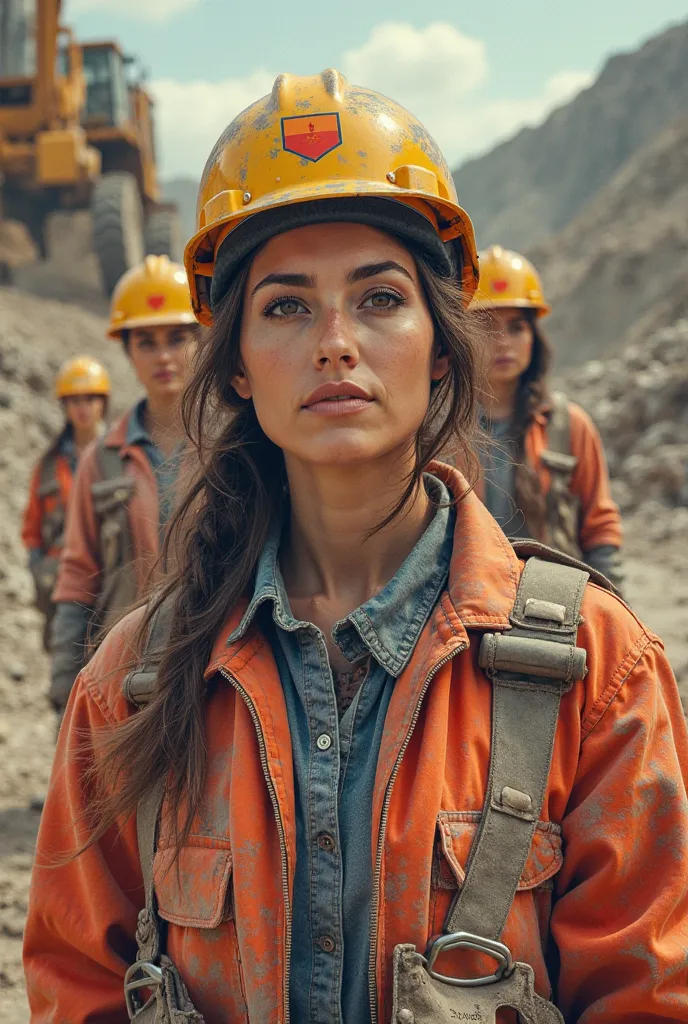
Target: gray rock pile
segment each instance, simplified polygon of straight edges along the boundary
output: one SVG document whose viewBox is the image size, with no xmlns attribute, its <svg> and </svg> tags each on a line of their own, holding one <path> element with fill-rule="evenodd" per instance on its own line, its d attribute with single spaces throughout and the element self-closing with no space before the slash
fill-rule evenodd
<svg viewBox="0 0 688 1024">
<path fill-rule="evenodd" d="M 655 522 L 656 529 L 673 531 L 672 523 L 685 534 L 688 527 L 688 320 L 684 319 L 653 333 L 641 344 L 632 345 L 617 357 L 590 361 L 566 376 L 566 391 L 593 416 L 604 440 L 615 496 L 625 513 L 643 508 L 647 513 L 654 507 L 658 515 L 647 517 L 648 524 Z M 669 515 L 666 507 L 677 510 Z"/>
</svg>

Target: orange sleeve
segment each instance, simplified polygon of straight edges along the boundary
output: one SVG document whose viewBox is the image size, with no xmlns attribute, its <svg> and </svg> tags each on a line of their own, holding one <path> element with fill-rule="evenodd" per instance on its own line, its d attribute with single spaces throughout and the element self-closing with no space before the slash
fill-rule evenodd
<svg viewBox="0 0 688 1024">
<path fill-rule="evenodd" d="M 93 757 L 94 739 L 128 714 L 124 700 L 115 715 L 94 677 L 127 660 L 122 649 L 123 631 L 130 617 L 108 636 L 88 668 L 82 671 L 74 687 L 60 731 L 51 778 L 39 831 L 24 939 L 24 966 L 32 1024 L 51 1024 L 59 1020 L 77 1024 L 119 1024 L 127 1019 L 123 989 L 123 975 L 136 956 L 135 933 L 138 913 L 143 904 L 143 886 L 137 847 L 135 815 L 130 817 L 79 856 L 68 859 L 87 839 L 88 809 L 94 795 L 83 768 Z M 123 670 L 112 674 L 108 685 L 120 690 Z"/>
<path fill-rule="evenodd" d="M 43 544 L 41 532 L 42 520 L 42 503 L 38 493 L 40 483 L 41 463 L 39 462 L 32 475 L 29 488 L 29 498 L 24 512 L 21 535 L 22 543 L 27 550 L 42 549 Z"/>
<path fill-rule="evenodd" d="M 562 827 L 565 854 L 563 866 L 556 880 L 557 899 L 551 921 L 552 936 L 558 948 L 560 968 L 556 997 L 565 1019 L 583 1024 L 632 1024 L 688 1020 L 688 805 L 688 734 L 675 680 L 659 642 L 655 639 L 642 650 L 633 651 L 608 678 L 608 682 L 583 722 L 584 735 L 577 774 Z"/>
<path fill-rule="evenodd" d="M 581 504 L 581 516 L 579 540 L 582 551 L 587 552 L 607 544 L 620 549 L 622 542 L 622 529 L 620 512 L 611 495 L 608 471 L 602 443 L 599 433 L 591 419 L 579 406 L 571 403 L 569 407 L 571 452 L 578 460 L 572 476 L 571 491 L 579 497 Z"/>
<path fill-rule="evenodd" d="M 57 582 L 53 597 L 54 602 L 72 602 L 92 606 L 100 592 L 101 574 L 99 534 L 99 524 L 94 509 L 91 488 L 93 481 L 98 479 L 96 442 L 92 442 L 84 451 L 81 457 L 73 484 L 67 511 L 64 546 L 61 554 Z"/>
</svg>

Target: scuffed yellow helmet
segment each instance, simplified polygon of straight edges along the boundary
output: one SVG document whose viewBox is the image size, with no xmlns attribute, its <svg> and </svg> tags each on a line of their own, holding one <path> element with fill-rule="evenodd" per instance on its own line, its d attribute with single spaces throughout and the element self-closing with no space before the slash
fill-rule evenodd
<svg viewBox="0 0 688 1024">
<path fill-rule="evenodd" d="M 58 399 L 75 396 L 94 395 L 109 396 L 111 389 L 109 374 L 100 363 L 88 356 L 81 356 L 67 361 L 61 366 L 56 377 L 55 394 Z"/>
<path fill-rule="evenodd" d="M 112 295 L 108 336 L 112 338 L 119 338 L 123 330 L 146 326 L 185 324 L 195 322 L 185 271 L 182 265 L 170 261 L 168 257 L 150 255 L 140 264 L 127 271 L 118 282 Z"/>
<path fill-rule="evenodd" d="M 185 260 L 194 311 L 201 324 L 212 324 L 212 308 L 223 294 L 239 262 L 259 244 L 276 234 L 309 222 L 356 221 L 397 233 L 416 243 L 446 276 L 458 273 L 467 303 L 477 285 L 477 256 L 472 222 L 459 204 L 451 173 L 436 143 L 417 119 L 398 104 L 371 90 L 350 85 L 338 71 L 331 69 L 310 78 L 284 74 L 277 77 L 271 94 L 255 102 L 232 121 L 210 153 L 199 189 L 196 233 L 186 246 Z"/>
<path fill-rule="evenodd" d="M 471 303 L 472 308 L 497 308 L 514 307 L 535 309 L 539 317 L 549 313 L 551 309 L 544 296 L 540 277 L 532 264 L 524 256 L 494 244 L 479 255 L 480 278 L 478 288 Z"/>
</svg>

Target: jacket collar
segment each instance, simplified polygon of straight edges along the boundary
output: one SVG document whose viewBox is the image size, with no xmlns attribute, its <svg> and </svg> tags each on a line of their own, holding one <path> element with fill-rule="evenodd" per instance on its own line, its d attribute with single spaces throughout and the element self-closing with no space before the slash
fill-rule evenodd
<svg viewBox="0 0 688 1024">
<path fill-rule="evenodd" d="M 520 574 L 519 561 L 509 542 L 495 521 L 459 471 L 443 463 L 435 462 L 428 467 L 428 471 L 440 478 L 452 495 L 460 499 L 456 506 L 456 522 L 448 585 L 441 597 L 431 621 L 442 641 L 446 643 L 469 630 L 506 629 L 510 627 L 509 617 L 515 601 Z M 264 641 L 255 626 L 228 643 L 230 636 L 237 631 L 250 604 L 245 597 L 231 612 L 215 642 L 206 674 L 208 676 L 231 663 L 237 668 L 246 660 L 252 658 Z"/>
<path fill-rule="evenodd" d="M 407 665 L 424 624 L 435 608 L 447 581 L 452 546 L 454 511 L 449 506 L 449 495 L 445 486 L 436 478 L 429 477 L 426 482 L 438 507 L 432 520 L 402 565 L 382 590 L 333 626 L 333 638 L 349 661 L 354 662 L 369 652 L 390 675 L 397 677 Z M 279 551 L 283 529 L 281 522 L 275 523 L 258 563 L 253 594 L 238 626 L 230 635 L 227 642 L 231 645 L 246 635 L 261 605 L 268 603 L 271 607 L 273 622 L 283 630 L 292 632 L 309 624 L 296 620 L 292 614 L 279 563 Z"/>
</svg>

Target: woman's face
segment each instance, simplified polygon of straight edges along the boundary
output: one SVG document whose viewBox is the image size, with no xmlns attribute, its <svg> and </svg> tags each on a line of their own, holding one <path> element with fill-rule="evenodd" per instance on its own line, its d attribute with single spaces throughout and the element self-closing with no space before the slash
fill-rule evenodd
<svg viewBox="0 0 688 1024">
<path fill-rule="evenodd" d="M 487 369 L 489 383 L 509 383 L 517 380 L 530 365 L 534 339 L 532 326 L 524 310 L 516 307 L 490 310 L 490 326 L 488 332 L 491 342 L 488 348 L 490 363 Z"/>
<path fill-rule="evenodd" d="M 175 398 L 183 389 L 187 378 L 189 358 L 193 347 L 193 329 L 187 325 L 163 325 L 135 328 L 130 331 L 128 353 L 137 377 L 150 399 L 163 401 Z"/>
<path fill-rule="evenodd" d="M 232 382 L 240 397 L 253 400 L 258 420 L 266 435 L 290 457 L 312 463 L 345 465 L 375 459 L 406 446 L 415 435 L 428 409 L 431 380 L 441 378 L 448 370 L 448 358 L 435 352 L 434 328 L 412 256 L 403 245 L 381 231 L 362 225 L 348 223 L 305 226 L 275 237 L 255 256 L 246 285 L 240 339 L 242 371 Z"/>
<path fill-rule="evenodd" d="M 101 395 L 80 395 L 78 396 L 70 396 L 63 399 L 63 406 L 66 419 L 75 430 L 84 433 L 95 430 L 104 417 L 106 399 Z"/>
</svg>

